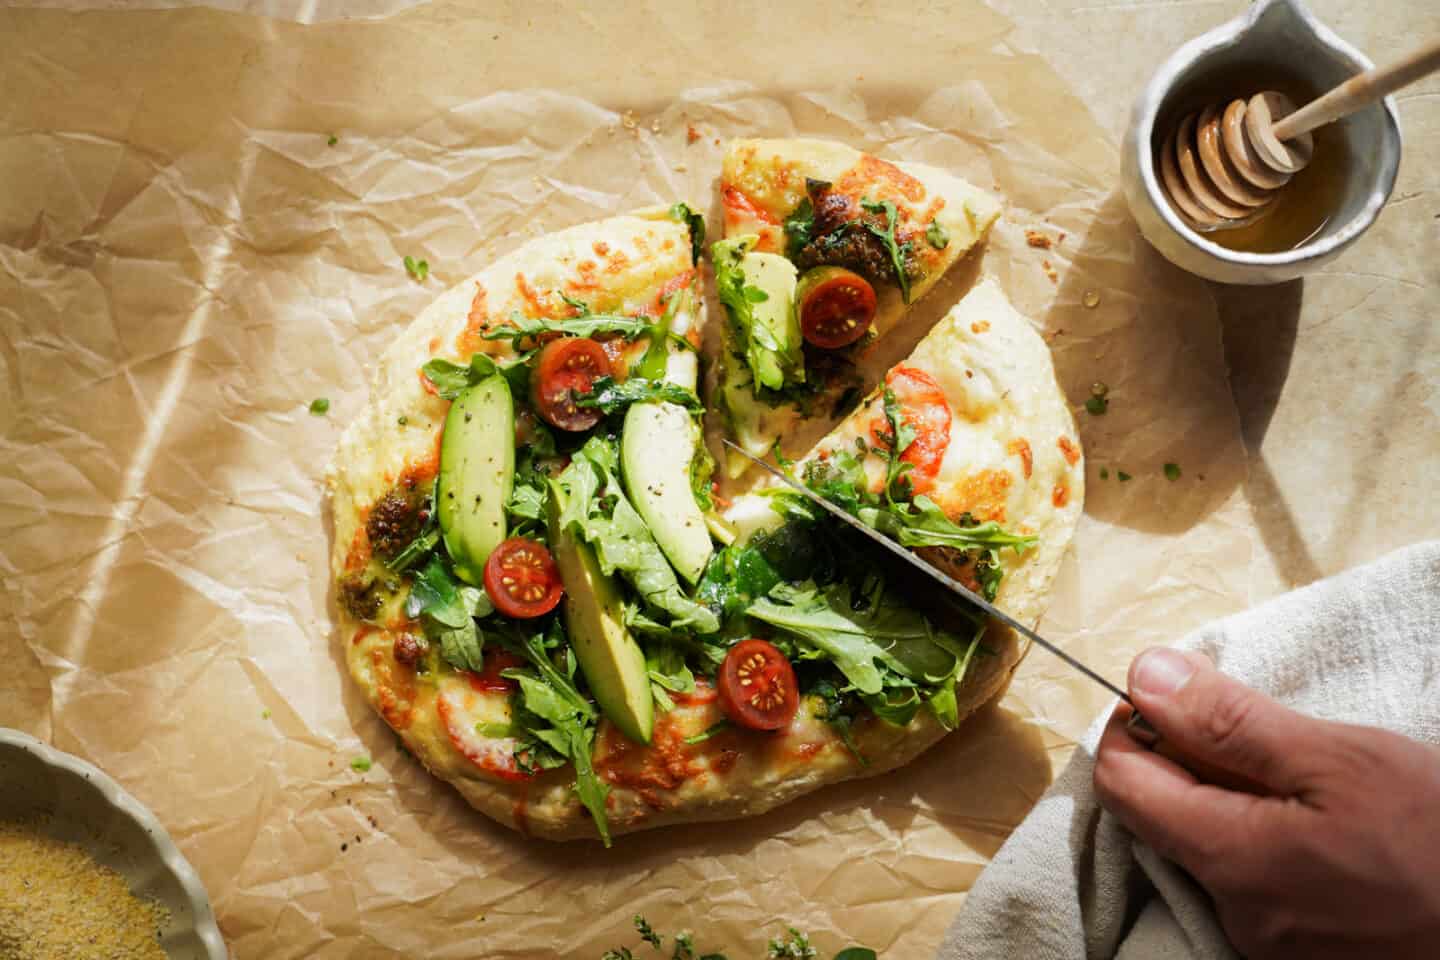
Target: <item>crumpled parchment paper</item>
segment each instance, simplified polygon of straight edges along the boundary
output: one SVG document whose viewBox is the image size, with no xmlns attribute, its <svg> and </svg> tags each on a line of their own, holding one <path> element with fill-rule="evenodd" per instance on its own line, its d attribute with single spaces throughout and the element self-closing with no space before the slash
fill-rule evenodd
<svg viewBox="0 0 1440 960">
<path fill-rule="evenodd" d="M 885 344 L 881 363 L 899 358 L 982 271 L 992 273 L 1050 341 L 1089 459 L 1087 508 L 1043 630 L 1118 682 L 1132 653 L 1244 605 L 1253 527 L 1240 491 L 1245 461 L 1227 385 L 1214 307 L 1202 284 L 1162 262 L 1137 236 L 1115 188 L 1116 151 L 1042 60 L 1008 43 L 1009 24 L 980 3 L 914 8 L 737 2 L 703 12 L 661 3 L 590 10 L 536 2 L 470 10 L 437 2 L 376 20 L 300 24 L 215 10 L 0 10 L 0 361 L 0 719 L 98 763 L 156 811 L 206 882 L 237 958 L 592 956 L 633 938 L 628 918 L 640 911 L 660 930 L 696 929 L 702 945 L 749 957 L 787 921 L 810 931 L 825 950 L 858 940 L 895 958 L 926 956 L 988 859 L 1038 796 L 1105 695 L 1039 650 L 1031 651 L 1007 697 L 903 772 L 829 789 L 761 819 L 629 836 L 612 851 L 527 840 L 471 811 L 408 757 L 344 677 L 329 619 L 322 470 L 341 428 L 367 399 L 367 364 L 436 293 L 532 235 L 647 204 L 683 199 L 713 214 L 721 141 L 733 135 L 815 135 L 950 168 L 1006 199 L 1006 213 L 983 254 L 960 265 Z M 1080 409 L 1095 380 L 1110 385 L 1108 414 Z M 400 267 L 406 254 L 429 261 L 430 279 L 419 284 Z M 306 412 L 323 395 L 328 415 Z"/>
</svg>

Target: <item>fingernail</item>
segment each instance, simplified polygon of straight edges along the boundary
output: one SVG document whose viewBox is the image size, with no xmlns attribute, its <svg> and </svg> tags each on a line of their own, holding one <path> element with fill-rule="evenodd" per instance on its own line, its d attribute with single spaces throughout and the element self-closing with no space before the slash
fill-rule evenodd
<svg viewBox="0 0 1440 960">
<path fill-rule="evenodd" d="M 1180 690 L 1194 674 L 1195 668 L 1189 660 L 1177 651 L 1164 647 L 1147 651 L 1137 658 L 1132 669 L 1130 681 L 1133 688 L 1155 695 L 1168 696 Z"/>
</svg>

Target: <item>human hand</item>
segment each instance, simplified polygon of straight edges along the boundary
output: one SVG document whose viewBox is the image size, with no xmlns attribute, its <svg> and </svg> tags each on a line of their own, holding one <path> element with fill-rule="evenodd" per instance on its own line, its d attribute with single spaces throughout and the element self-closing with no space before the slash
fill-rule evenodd
<svg viewBox="0 0 1440 960">
<path fill-rule="evenodd" d="M 1263 785 L 1271 795 L 1257 796 L 1202 783 L 1184 768 L 1139 744 L 1123 729 L 1130 710 L 1122 705 L 1111 719 L 1098 748 L 1093 781 L 1102 804 L 1151 849 L 1184 867 L 1211 895 L 1226 933 L 1239 952 L 1250 958 L 1435 958 L 1440 947 L 1440 750 L 1379 729 L 1318 720 L 1298 714 L 1221 673 L 1202 655 L 1160 648 L 1144 652 L 1131 665 L 1128 686 L 1134 705 L 1178 753 Z"/>
</svg>

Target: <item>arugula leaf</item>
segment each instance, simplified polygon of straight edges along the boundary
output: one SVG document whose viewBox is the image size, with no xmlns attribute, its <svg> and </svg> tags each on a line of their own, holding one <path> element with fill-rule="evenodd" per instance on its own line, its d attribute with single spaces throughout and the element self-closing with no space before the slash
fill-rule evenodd
<svg viewBox="0 0 1440 960">
<path fill-rule="evenodd" d="M 902 295 L 903 303 L 910 303 L 910 281 L 906 272 L 905 255 L 909 249 L 908 243 L 903 245 L 897 243 L 895 232 L 898 221 L 898 214 L 895 204 L 888 200 L 876 202 L 862 199 L 861 206 L 865 211 L 876 214 L 883 214 L 885 218 L 885 225 L 882 229 L 868 220 L 863 221 L 865 228 L 886 244 Z"/>
<path fill-rule="evenodd" d="M 863 947 L 849 947 L 836 954 L 834 960 L 877 960 L 878 955 L 874 950 Z"/>
<path fill-rule="evenodd" d="M 694 745 L 705 741 L 733 727 L 731 721 L 722 719 L 704 730 L 683 738 L 683 742 L 688 745 Z"/>
<path fill-rule="evenodd" d="M 962 525 L 950 520 L 939 506 L 927 496 L 921 494 L 908 503 L 883 512 L 872 508 L 862 508 L 859 512 L 860 519 L 869 525 L 896 538 L 901 544 L 908 547 L 945 546 L 961 550 L 998 550 L 1009 547 L 1021 555 L 1036 544 L 1038 537 L 1009 533 L 994 520 L 982 524 Z"/>
<path fill-rule="evenodd" d="M 547 651 L 545 638 L 539 633 L 526 637 L 519 646 L 519 651 L 537 671 L 538 677 L 519 670 L 506 671 L 505 675 L 514 678 L 520 686 L 518 715 L 527 725 L 529 735 L 568 759 L 576 771 L 575 792 L 592 817 L 603 842 L 608 848 L 611 844 L 605 803 L 610 789 L 595 772 L 592 759 L 597 714 L 595 708 L 578 691 L 571 678 L 558 670 Z M 556 621 L 550 627 L 556 645 L 564 644 L 562 631 Z"/>
<path fill-rule="evenodd" d="M 787 240 L 786 255 L 793 260 L 804 246 L 812 241 L 814 229 L 814 207 L 808 194 L 784 221 L 783 228 Z M 807 190 L 811 183 L 819 182 L 807 180 Z"/>
<path fill-rule="evenodd" d="M 691 463 L 690 476 L 692 492 L 699 507 L 707 513 L 713 510 L 715 505 L 712 495 L 712 479 L 715 467 L 715 461 L 702 437 L 695 445 L 695 453 Z"/>
<path fill-rule="evenodd" d="M 948 233 L 943 226 L 939 223 L 938 219 L 932 219 L 926 231 L 925 237 L 932 247 L 938 250 L 943 249 L 948 246 L 949 240 Z"/>
<path fill-rule="evenodd" d="M 808 647 L 834 662 L 852 686 L 864 694 L 879 694 L 885 687 L 885 671 L 904 672 L 903 665 L 888 652 L 894 641 L 919 635 L 928 638 L 931 630 L 920 614 L 906 607 L 896 606 L 862 612 L 855 611 L 850 585 L 842 582 L 818 589 L 812 581 L 796 586 L 782 582 L 771 590 L 770 594 L 751 603 L 747 611 L 750 617 L 772 625 L 803 640 Z"/>
<path fill-rule="evenodd" d="M 704 217 L 694 211 L 685 202 L 677 202 L 670 207 L 668 213 L 669 217 L 686 225 L 690 233 L 692 250 L 692 263 L 698 265 L 703 254 L 706 232 L 706 227 Z"/>
<path fill-rule="evenodd" d="M 483 652 L 484 638 L 474 618 L 488 616 L 494 609 L 483 590 L 457 582 L 438 555 L 431 555 L 427 565 L 416 573 L 406 603 L 406 615 L 412 618 L 420 618 L 428 639 L 438 642 L 442 658 L 454 668 L 479 672 L 483 668 Z"/>
<path fill-rule="evenodd" d="M 953 672 L 941 682 L 935 693 L 931 695 L 927 702 L 939 722 L 948 730 L 954 730 L 959 723 L 957 693 L 957 688 L 963 681 L 974 654 L 979 647 L 986 630 L 986 624 L 982 621 L 977 625 L 974 635 L 962 655 L 958 657 Z"/>
<path fill-rule="evenodd" d="M 847 749 L 862 766 L 868 766 L 869 761 L 859 750 L 854 738 L 852 728 L 853 718 L 845 709 L 845 694 L 829 680 L 823 679 L 816 683 L 807 691 L 810 695 L 818 697 L 822 702 L 823 712 L 817 712 L 817 717 L 835 729 Z"/>
<path fill-rule="evenodd" d="M 653 324 L 648 318 L 603 314 L 586 314 L 581 316 L 561 319 L 525 316 L 520 311 L 513 311 L 507 323 L 492 326 L 481 335 L 484 340 L 508 340 L 513 343 L 545 333 L 558 333 L 582 337 L 591 337 L 599 333 L 618 333 L 631 341 L 652 330 Z"/>
<path fill-rule="evenodd" d="M 683 651 L 669 644 L 659 643 L 650 645 L 646 652 L 647 669 L 657 701 L 665 703 L 665 710 L 674 707 L 666 692 L 691 693 L 695 688 L 695 677 L 686 664 Z"/>
<path fill-rule="evenodd" d="M 914 443 L 917 433 L 912 423 L 903 416 L 903 410 L 892 389 L 886 387 L 883 398 L 883 410 L 889 426 L 888 440 L 889 444 L 885 489 L 886 498 L 893 506 L 896 482 L 903 479 L 903 474 L 914 465 L 902 459 L 903 453 Z"/>
<path fill-rule="evenodd" d="M 498 361 L 483 353 L 475 353 L 466 366 L 441 358 L 432 358 L 421 367 L 421 374 L 434 385 L 437 395 L 444 399 L 453 400 L 466 388 L 498 374 L 504 376 L 508 382 L 513 396 L 523 396 L 528 392 L 529 372 L 528 364 L 534 351 Z"/>
<path fill-rule="evenodd" d="M 608 415 L 638 402 L 668 402 L 683 407 L 693 414 L 703 412 L 703 405 L 694 391 L 678 384 L 663 380 L 632 377 L 618 383 L 609 377 L 599 377 L 594 382 L 592 392 L 577 396 L 574 401 L 578 407 L 597 407 Z"/>
<path fill-rule="evenodd" d="M 318 397 L 312 400 L 308 407 L 310 414 L 317 416 L 323 416 L 329 411 L 330 405 L 329 399 L 325 397 Z"/>
</svg>

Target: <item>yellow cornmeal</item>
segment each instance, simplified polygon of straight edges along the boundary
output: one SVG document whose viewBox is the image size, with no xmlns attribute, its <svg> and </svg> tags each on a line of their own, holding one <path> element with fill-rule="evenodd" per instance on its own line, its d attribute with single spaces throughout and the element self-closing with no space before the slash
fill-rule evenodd
<svg viewBox="0 0 1440 960">
<path fill-rule="evenodd" d="M 48 838 L 35 825 L 0 821 L 0 960 L 165 960 L 166 954 L 157 941 L 158 931 L 169 917 L 161 905 L 135 897 L 120 874 L 97 863 L 81 846 Z"/>
</svg>

